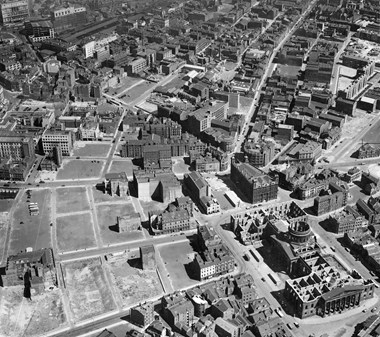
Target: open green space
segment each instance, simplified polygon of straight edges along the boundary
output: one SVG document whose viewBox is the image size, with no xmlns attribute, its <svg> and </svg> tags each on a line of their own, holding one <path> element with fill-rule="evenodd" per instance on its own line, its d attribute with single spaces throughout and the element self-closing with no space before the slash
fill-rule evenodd
<svg viewBox="0 0 380 337">
<path fill-rule="evenodd" d="M 116 307 L 101 264 L 100 259 L 87 259 L 63 264 L 63 271 L 67 292 L 68 290 L 69 303 L 73 316 L 75 322 L 87 319 L 116 309 Z"/>
<path fill-rule="evenodd" d="M 32 296 L 32 302 L 23 297 L 23 287 L 17 286 L 18 287 L 0 288 L 0 336 L 12 337 L 31 336 L 41 336 L 66 324 L 66 319 L 61 298 L 61 293 L 59 289 Z"/>
<path fill-rule="evenodd" d="M 185 265 L 189 265 L 193 260 L 194 255 L 194 251 L 189 241 L 185 242 L 181 242 L 164 245 L 160 245 L 156 246 L 159 252 L 168 274 L 169 274 L 168 278 L 170 279 L 172 285 L 175 290 L 189 286 L 195 286 L 199 281 L 190 278 L 185 267 Z"/>
<path fill-rule="evenodd" d="M 67 213 L 80 211 L 89 210 L 90 207 L 85 187 L 69 187 L 65 188 L 57 188 L 57 208 L 56 213 Z"/>
<path fill-rule="evenodd" d="M 95 143 L 93 144 L 86 144 L 83 146 L 79 147 L 74 150 L 74 152 L 73 156 L 98 157 L 102 157 L 106 158 L 110 149 L 111 145 L 111 143 L 105 143 L 103 144 Z"/>
<path fill-rule="evenodd" d="M 133 260 L 129 260 L 124 256 L 115 256 L 113 257 L 108 257 L 107 265 L 110 271 L 111 279 L 114 285 L 120 293 L 123 302 L 123 306 L 127 306 L 136 305 L 151 298 L 161 295 L 163 290 L 156 271 L 148 270 L 142 270 L 134 266 Z"/>
<path fill-rule="evenodd" d="M 87 160 L 65 160 L 62 167 L 59 170 L 57 174 L 57 180 L 70 180 L 85 179 L 96 178 L 100 176 L 101 171 L 103 164 L 104 166 L 104 161 L 100 160 L 95 161 Z"/>
<path fill-rule="evenodd" d="M 132 241 L 144 239 L 143 231 L 138 231 L 130 233 L 120 233 L 116 231 L 117 217 L 118 216 L 126 215 L 135 212 L 133 205 L 129 203 L 123 203 L 121 204 L 108 204 L 100 205 L 96 206 L 99 228 L 100 226 L 100 233 L 105 244 L 114 244 L 116 243 Z"/>
<path fill-rule="evenodd" d="M 26 249 L 27 247 L 31 247 L 35 250 L 42 248 L 51 247 L 50 225 L 51 205 L 51 191 L 47 189 L 43 189 L 39 190 L 31 190 L 31 196 L 29 200 L 32 203 L 38 203 L 39 214 L 33 216 L 29 214 L 27 193 L 23 194 L 18 203 L 13 206 L 15 207 L 11 227 L 11 233 L 8 254 L 13 254 Z"/>
<path fill-rule="evenodd" d="M 74 251 L 78 249 L 82 249 L 94 247 L 96 246 L 95 236 L 93 230 L 92 220 L 89 212 L 84 213 L 68 215 L 57 217 L 56 222 L 56 227 L 58 247 L 59 251 Z"/>
</svg>

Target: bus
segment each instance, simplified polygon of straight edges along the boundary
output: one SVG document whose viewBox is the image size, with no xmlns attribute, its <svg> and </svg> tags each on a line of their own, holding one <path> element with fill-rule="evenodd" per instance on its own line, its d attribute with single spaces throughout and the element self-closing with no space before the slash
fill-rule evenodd
<svg viewBox="0 0 380 337">
<path fill-rule="evenodd" d="M 251 249 L 249 250 L 251 254 L 255 259 L 257 262 L 260 262 L 259 258 L 255 255 L 257 254 L 253 254 L 255 253 L 251 250 L 253 249 Z"/>
<path fill-rule="evenodd" d="M 277 285 L 277 281 L 276 280 L 270 272 L 268 275 L 268 276 L 272 281 L 275 285 Z"/>
</svg>

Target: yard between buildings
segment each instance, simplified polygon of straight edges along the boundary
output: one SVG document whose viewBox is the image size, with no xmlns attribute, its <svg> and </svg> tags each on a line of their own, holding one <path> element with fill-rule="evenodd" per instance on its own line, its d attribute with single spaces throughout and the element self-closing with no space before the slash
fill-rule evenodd
<svg viewBox="0 0 380 337">
<path fill-rule="evenodd" d="M 26 193 L 23 194 L 19 202 L 14 205 L 15 209 L 11 226 L 11 232 L 8 255 L 14 254 L 26 249 L 28 247 L 32 247 L 34 250 L 51 247 L 50 233 L 51 211 L 51 191 L 47 189 L 43 189 L 39 190 L 31 190 L 31 196 L 29 200 Z M 39 214 L 33 216 L 29 214 L 28 202 L 38 203 Z"/>
<path fill-rule="evenodd" d="M 67 292 L 68 290 L 69 303 L 73 316 L 75 322 L 77 322 L 109 312 L 117 308 L 116 307 L 110 289 L 108 288 L 106 278 L 99 258 L 77 261 L 63 264 L 63 271 Z"/>
<path fill-rule="evenodd" d="M 57 242 L 59 251 L 64 252 L 96 247 L 96 243 L 91 216 L 89 212 L 74 214 L 62 216 L 56 218 L 56 222 Z"/>
</svg>

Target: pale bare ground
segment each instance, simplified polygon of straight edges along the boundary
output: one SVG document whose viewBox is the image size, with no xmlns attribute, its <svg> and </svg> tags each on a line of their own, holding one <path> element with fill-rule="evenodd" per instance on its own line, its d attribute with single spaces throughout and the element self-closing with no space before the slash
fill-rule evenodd
<svg viewBox="0 0 380 337">
<path fill-rule="evenodd" d="M 137 259 L 129 262 L 128 263 L 127 256 L 122 255 L 120 256 L 113 256 L 107 257 L 108 261 L 107 267 L 110 272 L 112 282 L 119 292 L 121 296 L 123 305 L 125 307 L 138 304 L 143 301 L 153 298 L 162 294 L 163 290 L 156 271 L 143 271 L 138 265 Z M 133 266 L 135 261 L 136 267 Z"/>
<path fill-rule="evenodd" d="M 64 273 L 65 281 L 69 297 L 69 302 L 71 311 L 76 322 L 102 314 L 116 309 L 116 306 L 109 288 L 108 287 L 102 266 L 99 258 L 97 258 L 65 263 L 64 266 Z"/>
<path fill-rule="evenodd" d="M 37 295 L 32 295 L 32 301 L 23 297 L 23 286 L 15 286 L 17 287 L 2 288 L 0 291 L 0 337 L 37 336 L 43 335 L 50 331 L 66 325 L 66 319 L 61 298 L 62 296 L 61 291 L 57 289 Z"/>
</svg>

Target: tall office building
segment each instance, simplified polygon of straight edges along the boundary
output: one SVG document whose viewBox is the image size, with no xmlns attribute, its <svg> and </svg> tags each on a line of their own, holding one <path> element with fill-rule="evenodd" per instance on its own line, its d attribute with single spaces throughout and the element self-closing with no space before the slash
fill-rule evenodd
<svg viewBox="0 0 380 337">
<path fill-rule="evenodd" d="M 10 0 L 3 0 L 0 5 L 1 21 L 4 26 L 9 26 L 17 24 L 23 24 L 25 20 L 29 18 L 29 9 L 28 0 L 22 0 L 18 1 Z"/>
<path fill-rule="evenodd" d="M 53 24 L 54 28 L 57 33 L 61 32 L 67 29 L 74 28 L 83 25 L 87 23 L 87 16 L 86 7 L 74 6 L 57 9 L 51 12 L 51 20 Z"/>
</svg>

